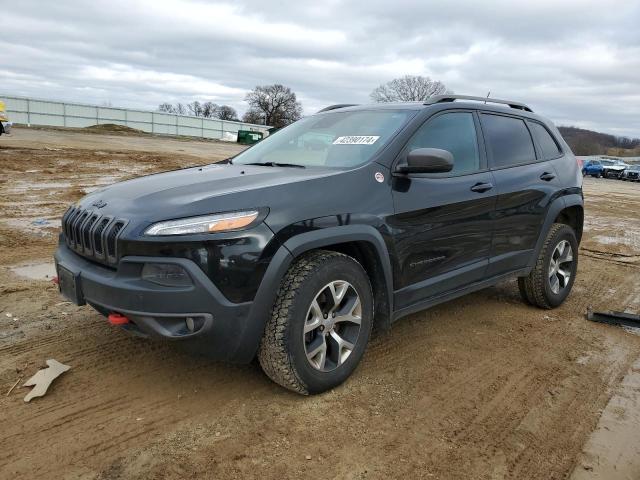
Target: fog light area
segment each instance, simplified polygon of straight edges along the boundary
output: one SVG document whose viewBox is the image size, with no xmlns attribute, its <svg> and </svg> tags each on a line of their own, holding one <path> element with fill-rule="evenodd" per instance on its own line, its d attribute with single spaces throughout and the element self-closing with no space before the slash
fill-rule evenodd
<svg viewBox="0 0 640 480">
<path fill-rule="evenodd" d="M 190 276 L 181 266 L 173 264 L 149 263 L 145 263 L 142 272 L 142 278 L 145 280 L 155 284 L 174 287 L 190 286 L 193 284 Z"/>
<path fill-rule="evenodd" d="M 186 317 L 185 321 L 186 327 L 189 333 L 193 333 L 198 331 L 203 327 L 205 322 L 205 318 L 201 317 L 197 316 L 199 317 Z"/>
</svg>

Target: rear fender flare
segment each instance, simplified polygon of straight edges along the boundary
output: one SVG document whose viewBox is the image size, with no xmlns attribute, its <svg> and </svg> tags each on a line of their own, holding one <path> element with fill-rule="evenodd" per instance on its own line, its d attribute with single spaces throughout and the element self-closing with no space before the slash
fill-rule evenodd
<svg viewBox="0 0 640 480">
<path fill-rule="evenodd" d="M 579 206 L 583 207 L 584 202 L 582 196 L 578 194 L 572 194 L 559 197 L 552 202 L 547 211 L 543 225 L 541 229 L 539 237 L 536 244 L 534 254 L 531 258 L 527 267 L 532 268 L 534 267 L 549 231 L 561 211 L 572 206 Z"/>
</svg>

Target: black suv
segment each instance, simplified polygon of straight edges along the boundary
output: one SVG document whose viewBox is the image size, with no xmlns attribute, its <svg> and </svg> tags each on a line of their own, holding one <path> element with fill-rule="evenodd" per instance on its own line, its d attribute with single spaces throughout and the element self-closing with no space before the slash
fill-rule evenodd
<svg viewBox="0 0 640 480">
<path fill-rule="evenodd" d="M 517 277 L 521 295 L 527 303 L 548 309 L 560 305 L 570 292 L 575 278 L 583 219 L 582 175 L 578 163 L 556 128 L 521 103 L 463 96 L 442 96 L 415 103 L 333 106 L 288 126 L 226 162 L 154 175 L 123 182 L 90 194 L 66 211 L 55 259 L 61 292 L 79 305 L 88 303 L 115 323 L 140 335 L 165 338 L 218 359 L 246 363 L 257 357 L 265 373 L 278 384 L 302 394 L 320 393 L 341 383 L 354 371 L 364 352 L 373 326 L 384 330 L 403 316 L 494 284 L 508 277 Z"/>
</svg>

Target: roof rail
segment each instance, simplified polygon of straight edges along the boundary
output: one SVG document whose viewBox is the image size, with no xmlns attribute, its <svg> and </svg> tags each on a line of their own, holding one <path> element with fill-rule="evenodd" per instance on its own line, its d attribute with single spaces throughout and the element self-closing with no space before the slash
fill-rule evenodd
<svg viewBox="0 0 640 480">
<path fill-rule="evenodd" d="M 432 105 L 438 103 L 453 102 L 456 100 L 469 100 L 487 103 L 494 103 L 507 105 L 512 108 L 529 112 L 533 112 L 532 109 L 525 104 L 517 102 L 492 98 L 463 95 L 439 95 L 431 97 L 424 102 L 424 105 Z"/>
<path fill-rule="evenodd" d="M 357 106 L 359 104 L 336 104 L 334 105 L 328 106 L 322 109 L 317 112 L 318 113 L 334 110 L 353 106 Z"/>
</svg>

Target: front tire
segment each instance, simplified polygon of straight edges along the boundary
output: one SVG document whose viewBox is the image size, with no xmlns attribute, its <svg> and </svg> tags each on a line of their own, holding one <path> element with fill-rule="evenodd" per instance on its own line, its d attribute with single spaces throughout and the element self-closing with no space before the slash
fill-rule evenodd
<svg viewBox="0 0 640 480">
<path fill-rule="evenodd" d="M 364 353 L 369 339 L 373 322 L 373 295 L 368 277 L 362 266 L 354 259 L 341 253 L 318 250 L 303 256 L 290 267 L 282 282 L 259 348 L 258 357 L 262 369 L 273 381 L 290 390 L 304 395 L 320 393 L 340 385 L 353 373 Z"/>
<path fill-rule="evenodd" d="M 526 303 L 545 309 L 552 309 L 562 304 L 569 294 L 574 283 L 578 262 L 578 246 L 575 234 L 572 228 L 564 224 L 554 223 L 551 228 L 546 238 L 533 269 L 528 276 L 519 278 L 518 283 L 521 295 Z"/>
</svg>

